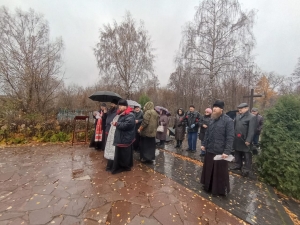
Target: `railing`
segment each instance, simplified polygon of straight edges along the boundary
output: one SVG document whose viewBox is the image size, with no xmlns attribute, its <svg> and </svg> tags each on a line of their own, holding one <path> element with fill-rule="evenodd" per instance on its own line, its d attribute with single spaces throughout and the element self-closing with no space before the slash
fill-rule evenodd
<svg viewBox="0 0 300 225">
<path fill-rule="evenodd" d="M 93 112 L 92 111 L 82 110 L 59 110 L 59 111 L 56 118 L 57 118 L 58 121 L 70 121 L 74 120 L 75 116 L 89 116 L 89 121 L 94 121 L 93 114 Z"/>
</svg>

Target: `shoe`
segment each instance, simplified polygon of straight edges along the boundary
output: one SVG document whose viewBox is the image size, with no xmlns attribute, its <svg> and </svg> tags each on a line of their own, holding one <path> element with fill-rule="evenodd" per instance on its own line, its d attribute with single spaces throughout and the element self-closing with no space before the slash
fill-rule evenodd
<svg viewBox="0 0 300 225">
<path fill-rule="evenodd" d="M 233 168 L 229 168 L 229 170 L 241 170 L 241 168 L 237 167 L 231 167 Z"/>
<path fill-rule="evenodd" d="M 190 151 L 192 150 L 188 148 L 187 150 L 186 148 L 186 151 Z"/>
<path fill-rule="evenodd" d="M 195 150 L 191 150 L 191 153 L 195 153 L 197 151 Z"/>
<path fill-rule="evenodd" d="M 163 145 L 158 145 L 157 148 L 165 149 L 164 148 L 166 147 Z"/>
<path fill-rule="evenodd" d="M 242 176 L 244 177 L 248 177 L 249 176 L 249 172 L 242 172 Z"/>
<path fill-rule="evenodd" d="M 106 166 L 106 171 L 111 171 L 111 168 L 107 167 Z"/>
</svg>

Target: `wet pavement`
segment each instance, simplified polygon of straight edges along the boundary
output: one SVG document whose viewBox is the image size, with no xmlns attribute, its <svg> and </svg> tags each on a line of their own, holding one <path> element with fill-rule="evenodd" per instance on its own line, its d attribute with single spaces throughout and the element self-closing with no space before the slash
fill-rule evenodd
<svg viewBox="0 0 300 225">
<path fill-rule="evenodd" d="M 38 146 L 24 146 L 0 149 L 0 225 L 25 224 L 111 224 L 115 225 L 124 224 L 136 225 L 141 224 L 150 225 L 161 224 L 165 225 L 176 224 L 190 225 L 199 224 L 248 224 L 233 215 L 234 210 L 226 211 L 219 206 L 219 202 L 213 198 L 211 202 L 209 197 L 199 195 L 197 190 L 199 185 L 197 179 L 200 172 L 200 167 L 190 163 L 181 161 L 172 155 L 159 150 L 156 163 L 152 165 L 155 170 L 162 170 L 158 173 L 150 168 L 135 161 L 132 171 L 114 175 L 105 171 L 106 161 L 103 157 L 103 152 L 98 152 L 84 146 L 54 145 Z M 180 167 L 184 167 L 184 172 L 180 172 Z M 188 187 L 194 185 L 194 191 Z M 248 209 L 255 208 L 251 204 Z"/>
<path fill-rule="evenodd" d="M 214 197 L 201 190 L 200 179 L 202 170 L 202 166 L 199 149 L 196 153 L 191 153 L 184 150 L 187 147 L 185 142 L 182 149 L 175 149 L 172 142 L 165 146 L 165 150 L 156 150 L 156 157 L 155 163 L 146 165 L 158 172 L 164 174 L 168 177 L 205 198 L 236 216 L 251 224 L 270 224 L 275 225 L 290 224 L 294 224 L 284 209 L 280 201 L 272 188 L 254 179 L 245 178 L 235 174 L 230 174 L 231 192 L 228 197 Z M 135 154 L 136 160 L 139 154 Z"/>
</svg>

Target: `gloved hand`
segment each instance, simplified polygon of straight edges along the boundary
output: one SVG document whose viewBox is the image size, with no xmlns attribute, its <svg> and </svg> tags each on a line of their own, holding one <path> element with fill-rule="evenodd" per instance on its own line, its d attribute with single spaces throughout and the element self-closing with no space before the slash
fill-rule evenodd
<svg viewBox="0 0 300 225">
<path fill-rule="evenodd" d="M 192 123 L 191 128 L 194 128 L 195 126 L 195 124 L 193 124 Z"/>
</svg>

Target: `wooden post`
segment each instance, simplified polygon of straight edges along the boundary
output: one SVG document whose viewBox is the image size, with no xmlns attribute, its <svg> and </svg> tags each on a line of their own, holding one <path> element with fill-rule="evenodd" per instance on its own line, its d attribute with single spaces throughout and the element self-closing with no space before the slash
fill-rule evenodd
<svg viewBox="0 0 300 225">
<path fill-rule="evenodd" d="M 250 96 L 243 96 L 243 98 L 250 98 L 250 111 L 253 107 L 254 96 L 255 97 L 262 97 L 262 95 L 256 94 L 255 96 L 254 91 L 254 89 L 251 89 L 251 91 Z"/>
</svg>

